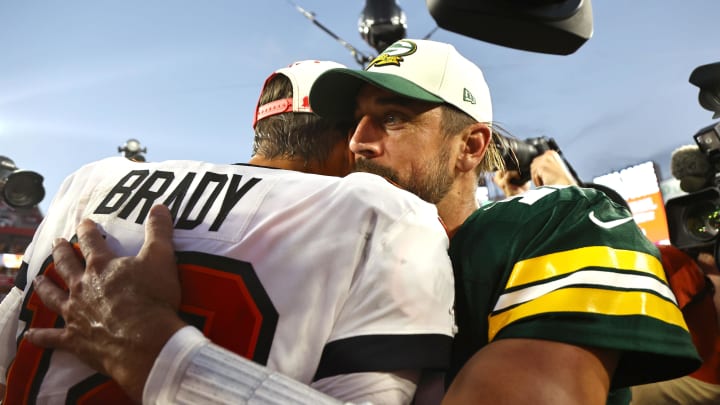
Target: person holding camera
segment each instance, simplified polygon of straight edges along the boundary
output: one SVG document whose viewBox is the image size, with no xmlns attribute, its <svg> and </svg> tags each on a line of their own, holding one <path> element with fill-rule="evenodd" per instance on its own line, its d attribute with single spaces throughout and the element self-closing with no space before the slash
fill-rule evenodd
<svg viewBox="0 0 720 405">
<path fill-rule="evenodd" d="M 502 190 L 506 197 L 513 196 L 525 192 L 530 189 L 531 181 L 537 187 L 544 185 L 577 185 L 578 183 L 568 168 L 563 159 L 557 151 L 550 149 L 532 159 L 530 167 L 530 180 L 523 183 L 517 184 L 522 177 L 520 171 L 516 170 L 500 170 L 496 171 L 493 177 L 493 182 Z"/>
<path fill-rule="evenodd" d="M 496 186 L 500 188 L 503 193 L 506 197 L 514 196 L 525 192 L 529 190 L 531 185 L 530 181 L 525 182 L 520 184 L 516 184 L 516 180 L 520 179 L 520 173 L 516 170 L 497 170 L 493 176 L 493 181 Z"/>
<path fill-rule="evenodd" d="M 522 167 L 528 167 L 524 170 L 529 171 L 529 175 L 523 176 L 519 170 L 497 170 L 493 176 L 493 181 L 503 192 L 506 197 L 511 197 L 525 192 L 531 188 L 531 182 L 537 187 L 545 185 L 552 186 L 569 186 L 573 185 L 593 189 L 600 191 L 617 204 L 631 211 L 629 204 L 618 192 L 607 186 L 592 182 L 580 182 L 574 173 L 555 145 L 555 149 L 547 149 L 543 152 L 531 158 L 529 164 L 520 162 Z M 523 183 L 522 180 L 528 177 L 530 178 Z"/>
</svg>

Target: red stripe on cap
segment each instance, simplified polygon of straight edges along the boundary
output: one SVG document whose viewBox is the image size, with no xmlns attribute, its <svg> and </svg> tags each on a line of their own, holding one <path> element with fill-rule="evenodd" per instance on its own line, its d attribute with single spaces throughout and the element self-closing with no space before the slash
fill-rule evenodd
<svg viewBox="0 0 720 405">
<path fill-rule="evenodd" d="M 292 98 L 288 98 L 286 99 L 282 99 L 271 102 L 258 107 L 257 114 L 256 122 L 267 117 L 287 112 L 293 112 Z"/>
</svg>

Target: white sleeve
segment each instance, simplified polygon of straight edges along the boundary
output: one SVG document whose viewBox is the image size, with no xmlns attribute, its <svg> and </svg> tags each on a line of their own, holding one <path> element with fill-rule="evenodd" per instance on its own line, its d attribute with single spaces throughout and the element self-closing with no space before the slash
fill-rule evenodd
<svg viewBox="0 0 720 405">
<path fill-rule="evenodd" d="M 143 404 L 196 404 L 201 403 L 224 404 L 252 403 L 273 404 L 301 404 L 336 405 L 342 402 L 314 390 L 308 386 L 284 376 L 270 371 L 266 368 L 222 348 L 210 342 L 195 328 L 188 326 L 175 333 L 165 346 L 156 360 L 144 388 L 143 397 Z"/>
<path fill-rule="evenodd" d="M 0 304 L 0 374 L 3 382 L 10 365 L 15 356 L 17 346 L 16 336 L 18 324 L 18 318 L 22 301 L 22 291 L 14 286 Z"/>
<path fill-rule="evenodd" d="M 415 394 L 416 388 L 416 382 L 419 378 L 419 372 L 405 378 L 393 373 L 366 372 L 340 375 L 325 378 L 312 383 L 311 387 L 335 398 L 342 398 L 347 401 L 369 403 L 375 405 L 394 404 L 410 404 Z"/>
</svg>

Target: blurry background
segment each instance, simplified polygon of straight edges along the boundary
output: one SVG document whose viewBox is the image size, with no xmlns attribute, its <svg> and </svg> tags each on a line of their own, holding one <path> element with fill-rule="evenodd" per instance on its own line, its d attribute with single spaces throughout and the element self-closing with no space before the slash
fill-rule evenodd
<svg viewBox="0 0 720 405">
<path fill-rule="evenodd" d="M 84 163 L 116 154 L 128 138 L 136 138 L 147 150 L 147 160 L 192 159 L 231 163 L 246 160 L 250 156 L 252 114 L 262 82 L 271 71 L 299 59 L 329 59 L 359 68 L 349 51 L 299 13 L 294 3 L 315 14 L 318 21 L 367 55 L 376 53 L 358 34 L 358 19 L 365 1 L 297 0 L 270 0 L 260 1 L 220 0 L 26 1 L 11 0 L 0 2 L 0 154 L 12 158 L 19 168 L 41 173 L 48 194 L 39 206 L 43 213 L 63 178 Z M 669 155 L 678 145 L 693 143 L 692 134 L 712 122 L 712 114 L 698 106 L 698 89 L 688 82 L 689 74 L 699 65 L 720 61 L 720 38 L 717 34 L 718 0 L 683 2 L 640 0 L 628 2 L 596 0 L 593 4 L 594 36 L 575 53 L 567 56 L 538 54 L 493 45 L 439 29 L 430 38 L 448 42 L 484 69 L 494 99 L 495 119 L 520 138 L 543 136 L 553 137 L 580 176 L 587 179 L 650 160 L 658 164 L 661 178 L 669 177 Z M 406 15 L 408 37 L 422 38 L 436 27 L 423 1 L 398 1 Z"/>
</svg>

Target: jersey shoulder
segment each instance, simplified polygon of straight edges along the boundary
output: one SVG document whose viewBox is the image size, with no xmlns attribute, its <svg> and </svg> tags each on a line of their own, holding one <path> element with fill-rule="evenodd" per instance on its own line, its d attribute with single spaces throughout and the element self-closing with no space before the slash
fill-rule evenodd
<svg viewBox="0 0 720 405">
<path fill-rule="evenodd" d="M 498 247 L 502 245 L 505 252 L 510 248 L 517 259 L 524 259 L 534 255 L 539 255 L 589 246 L 611 246 L 617 248 L 656 252 L 656 248 L 644 236 L 628 210 L 613 202 L 605 195 L 593 189 L 569 187 L 541 187 L 518 196 L 489 204 L 480 208 L 462 225 L 452 242 L 462 243 L 467 240 L 474 241 L 482 240 L 485 245 Z M 533 245 L 539 249 L 532 249 Z"/>
<path fill-rule="evenodd" d="M 591 210 L 601 211 L 609 216 L 613 211 L 617 211 L 616 215 L 626 216 L 619 207 L 603 194 L 593 189 L 570 186 L 543 186 L 519 195 L 485 205 L 473 215 L 473 220 L 480 221 L 499 218 L 513 218 L 514 222 L 532 219 L 539 215 L 549 215 L 554 211 L 576 207 L 573 213 L 581 215 Z"/>
<path fill-rule="evenodd" d="M 373 174 L 361 172 L 356 172 L 344 177 L 338 188 L 350 199 L 379 213 L 392 217 L 399 217 L 411 213 L 428 219 L 434 222 L 439 222 L 436 207 L 413 194 L 395 185 L 383 177 Z"/>
</svg>

